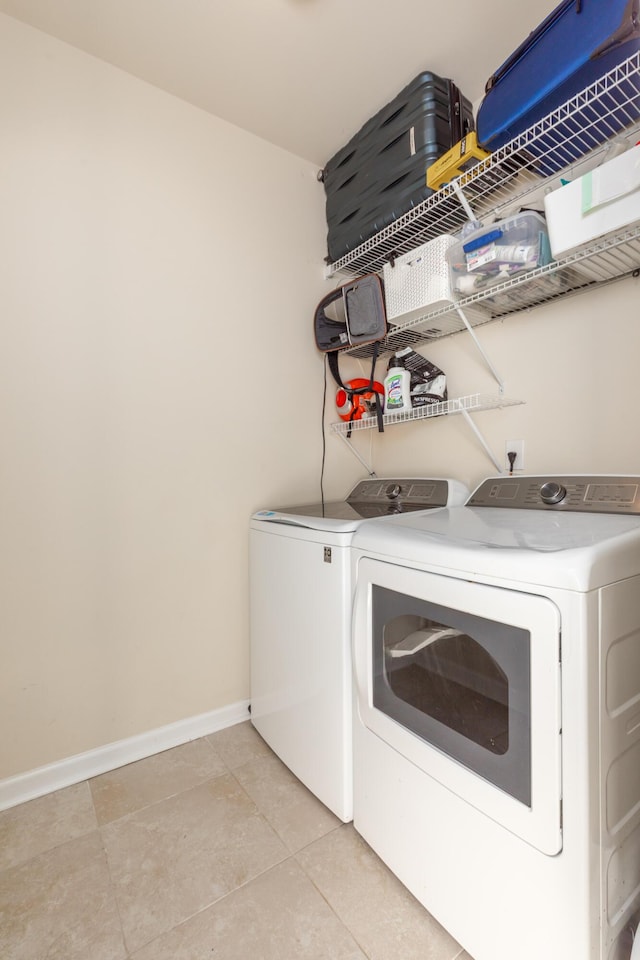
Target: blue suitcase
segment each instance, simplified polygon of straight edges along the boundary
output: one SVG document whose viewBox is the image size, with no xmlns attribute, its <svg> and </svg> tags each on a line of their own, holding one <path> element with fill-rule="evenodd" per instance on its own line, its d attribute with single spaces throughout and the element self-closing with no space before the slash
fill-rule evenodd
<svg viewBox="0 0 640 960">
<path fill-rule="evenodd" d="M 563 0 L 487 81 L 485 96 L 477 114 L 477 139 L 486 149 L 494 151 L 523 132 L 610 71 L 640 51 L 640 0 Z M 603 142 L 637 119 L 615 102 L 615 87 L 606 116 L 595 118 L 587 111 L 583 117 L 574 114 L 565 127 L 555 126 L 552 138 L 541 137 L 531 145 L 531 152 L 544 159 L 539 161 L 540 172 L 549 175 L 578 158 L 562 146 L 583 129 L 587 132 L 579 155 Z M 624 100 L 630 95 L 640 117 L 640 75 L 635 68 L 625 80 Z"/>
</svg>

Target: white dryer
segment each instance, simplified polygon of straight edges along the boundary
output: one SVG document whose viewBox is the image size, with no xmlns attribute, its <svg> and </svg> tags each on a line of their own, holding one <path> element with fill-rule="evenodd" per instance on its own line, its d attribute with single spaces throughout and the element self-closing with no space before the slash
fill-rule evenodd
<svg viewBox="0 0 640 960">
<path fill-rule="evenodd" d="M 469 491 L 455 480 L 428 478 L 374 479 L 360 481 L 345 500 L 259 511 L 250 520 L 251 717 L 253 725 L 284 763 L 323 803 L 345 822 L 352 819 L 352 679 L 350 638 L 352 595 L 350 550 L 353 533 L 365 518 L 382 518 L 465 502 Z"/>
<path fill-rule="evenodd" d="M 354 660 L 357 709 L 354 718 L 354 826 L 422 903 L 477 960 L 629 960 L 640 911 L 640 477 L 500 477 L 483 482 L 463 507 L 360 526 L 354 535 Z"/>
</svg>

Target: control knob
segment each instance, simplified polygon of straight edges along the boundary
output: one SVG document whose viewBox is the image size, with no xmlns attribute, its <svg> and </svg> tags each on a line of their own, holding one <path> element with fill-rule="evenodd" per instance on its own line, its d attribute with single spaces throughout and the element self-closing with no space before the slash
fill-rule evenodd
<svg viewBox="0 0 640 960">
<path fill-rule="evenodd" d="M 402 491 L 402 488 L 400 484 L 394 483 L 396 484 L 391 484 L 386 488 L 385 493 L 389 499 L 397 499 Z"/>
<path fill-rule="evenodd" d="M 540 489 L 540 496 L 543 502 L 549 504 L 555 504 L 561 502 L 565 497 L 567 492 L 566 487 L 559 483 L 554 481 L 550 481 L 545 483 L 544 483 Z"/>
</svg>

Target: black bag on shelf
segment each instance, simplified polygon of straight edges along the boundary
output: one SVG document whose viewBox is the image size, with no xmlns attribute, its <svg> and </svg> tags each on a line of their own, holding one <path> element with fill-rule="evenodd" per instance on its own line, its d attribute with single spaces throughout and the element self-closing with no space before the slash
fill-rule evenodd
<svg viewBox="0 0 640 960">
<path fill-rule="evenodd" d="M 382 282 L 376 274 L 368 274 L 338 287 L 322 299 L 316 309 L 314 316 L 314 331 L 317 348 L 323 352 L 337 351 L 352 345 L 365 344 L 381 340 L 385 337 L 387 330 L 386 314 Z"/>
<path fill-rule="evenodd" d="M 426 169 L 474 128 L 471 104 L 452 81 L 425 71 L 420 74 L 389 103 L 366 123 L 362 128 L 326 165 L 321 175 L 325 187 L 328 234 L 328 260 L 333 263 L 434 192 L 426 186 Z"/>
</svg>

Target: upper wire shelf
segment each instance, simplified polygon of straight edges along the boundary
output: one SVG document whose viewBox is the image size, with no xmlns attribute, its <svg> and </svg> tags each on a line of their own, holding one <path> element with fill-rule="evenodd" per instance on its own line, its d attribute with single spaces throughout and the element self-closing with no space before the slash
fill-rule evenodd
<svg viewBox="0 0 640 960">
<path fill-rule="evenodd" d="M 468 218 L 456 192 L 461 188 L 477 219 L 492 215 L 505 215 L 506 209 L 522 207 L 564 174 L 579 175 L 581 169 L 592 166 L 610 150 L 614 139 L 622 135 L 629 138 L 640 132 L 640 55 L 639 51 L 458 178 L 456 182 L 447 184 L 428 198 L 343 257 L 328 265 L 327 275 L 344 274 L 350 276 L 381 272 L 385 263 L 440 235 L 457 233 Z M 545 172 L 545 166 L 555 171 L 551 176 Z"/>
</svg>

